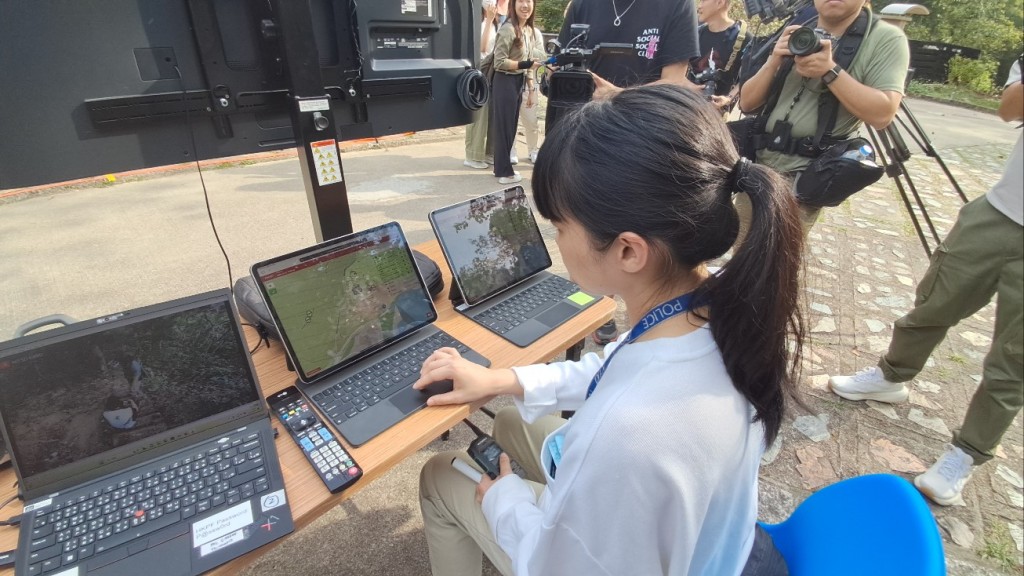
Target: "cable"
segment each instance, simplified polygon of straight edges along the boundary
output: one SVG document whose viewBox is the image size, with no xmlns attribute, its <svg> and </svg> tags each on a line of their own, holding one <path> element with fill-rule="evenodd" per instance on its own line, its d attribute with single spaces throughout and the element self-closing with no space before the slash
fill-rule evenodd
<svg viewBox="0 0 1024 576">
<path fill-rule="evenodd" d="M 254 324 L 245 322 L 241 322 L 243 326 L 248 326 L 256 330 L 260 338 L 259 342 L 249 352 L 251 356 L 253 354 L 265 343 L 268 348 L 270 348 L 269 332 L 266 327 L 260 323 Z"/>
<path fill-rule="evenodd" d="M 12 517 L 5 521 L 0 521 L 0 526 L 19 526 L 21 523 L 21 514 Z"/>
<path fill-rule="evenodd" d="M 490 93 L 490 88 L 486 79 L 482 72 L 475 68 L 471 68 L 464 71 L 458 78 L 456 84 L 457 94 L 463 106 L 467 109 L 473 111 L 478 110 L 488 101 Z"/>
<path fill-rule="evenodd" d="M 0 509 L 4 508 L 5 507 L 16 499 L 20 498 L 20 494 L 15 494 L 0 504 Z"/>
<path fill-rule="evenodd" d="M 194 159 L 202 187 L 207 216 L 218 246 L 225 260 L 229 282 L 228 285 L 233 298 L 234 295 L 234 284 L 230 260 L 220 237 L 212 215 L 209 196 L 198 155 L 198 149 L 189 113 L 189 107 L 187 99 L 187 92 L 180 69 L 175 64 L 174 68 L 178 75 L 179 81 L 182 91 L 182 98 L 185 114 L 186 129 L 189 135 Z"/>
</svg>

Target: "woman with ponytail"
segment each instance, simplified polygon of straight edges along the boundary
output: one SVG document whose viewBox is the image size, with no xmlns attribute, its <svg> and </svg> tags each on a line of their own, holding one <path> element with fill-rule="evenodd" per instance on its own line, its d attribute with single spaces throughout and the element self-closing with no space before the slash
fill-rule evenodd
<svg viewBox="0 0 1024 576">
<path fill-rule="evenodd" d="M 797 301 L 802 236 L 798 208 L 787 187 L 773 171 L 739 158 L 717 111 L 696 94 L 671 85 L 647 85 L 586 104 L 547 136 L 534 169 L 532 188 L 538 211 L 556 225 L 559 250 L 572 279 L 588 292 L 618 295 L 625 302 L 632 330 L 604 348 L 604 357 L 589 353 L 579 361 L 492 370 L 465 361 L 452 349 L 440 349 L 424 363 L 416 388 L 444 378 L 454 380 L 454 391 L 430 398 L 431 405 L 471 402 L 504 394 L 512 395 L 516 406 L 497 413 L 493 435 L 508 454 L 501 457 L 501 475 L 475 484 L 450 466 L 456 452 L 435 456 L 421 472 L 421 505 L 434 575 L 479 575 L 483 551 L 503 574 L 716 574 L 785 574 L 785 566 L 766 533 L 756 526 L 759 461 L 779 432 L 799 361 L 802 330 Z M 747 239 L 718 273 L 709 274 L 706 263 L 723 255 L 734 244 L 739 222 L 730 197 L 739 190 L 751 196 L 755 216 Z M 523 465 L 527 480 L 510 473 L 508 455 Z M 548 414 L 561 410 L 577 411 L 569 422 Z"/>
</svg>

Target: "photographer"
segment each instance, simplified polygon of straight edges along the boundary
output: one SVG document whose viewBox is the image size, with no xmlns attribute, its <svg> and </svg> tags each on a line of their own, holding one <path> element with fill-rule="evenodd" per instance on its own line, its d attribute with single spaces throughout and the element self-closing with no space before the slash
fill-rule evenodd
<svg viewBox="0 0 1024 576">
<path fill-rule="evenodd" d="M 594 76 L 595 86 L 594 99 L 606 99 L 623 88 L 655 82 L 675 83 L 695 91 L 701 89 L 688 80 L 687 75 L 690 60 L 699 56 L 697 37 L 696 14 L 691 0 L 573 0 L 570 5 L 559 36 L 561 46 L 568 47 L 573 38 L 570 30 L 573 23 L 590 24 L 587 49 L 602 43 L 627 43 L 635 46 L 634 56 L 606 56 L 596 53 L 587 67 Z"/>
<path fill-rule="evenodd" d="M 794 56 L 790 49 L 790 39 L 800 26 L 790 26 L 785 29 L 764 66 L 742 87 L 739 106 L 743 112 L 767 114 L 767 122 L 762 133 L 752 135 L 758 163 L 771 167 L 794 180 L 794 190 L 798 190 L 800 173 L 830 146 L 853 136 L 863 122 L 876 129 L 883 129 L 892 121 L 902 100 L 905 80 L 909 64 L 909 47 L 902 30 L 871 17 L 864 0 L 815 0 L 820 49 L 806 55 Z M 860 44 L 848 70 L 838 65 L 834 58 L 840 54 L 848 40 L 847 34 L 857 22 Z M 839 102 L 829 137 L 823 140 L 818 130 L 831 120 L 818 117 L 822 99 L 833 97 Z M 821 208 L 801 201 L 801 210 L 806 233 L 817 219 Z M 737 202 L 744 230 L 750 218 L 748 200 L 739 195 Z M 775 105 L 769 110 L 762 110 L 774 97 Z"/>
<path fill-rule="evenodd" d="M 991 460 L 1003 436 L 1024 404 L 1024 355 L 1022 293 L 1024 286 L 1024 135 L 1017 140 L 1001 180 L 984 195 L 964 205 L 953 228 L 933 256 L 929 268 L 917 287 L 916 307 L 896 322 L 888 351 L 876 364 L 850 376 L 833 376 L 828 383 L 838 396 L 853 400 L 871 400 L 893 403 L 906 401 L 910 394 L 904 383 L 916 377 L 951 326 L 976 313 L 997 294 L 993 341 L 984 362 L 981 382 L 973 396 L 961 426 L 942 455 L 929 470 L 913 479 L 916 487 L 936 503 L 948 506 L 960 501 L 962 491 L 975 466 Z M 998 113 L 1006 122 L 1024 120 L 1024 88 L 1021 83 L 1021 60 L 1011 68 Z"/>
<path fill-rule="evenodd" d="M 750 43 L 751 36 L 745 22 L 731 19 L 728 13 L 732 0 L 700 0 L 696 10 L 700 24 L 698 31 L 701 56 L 690 63 L 690 78 L 695 84 L 700 85 L 716 107 L 725 112 L 730 110 L 738 97 L 738 76 L 743 52 Z"/>
</svg>

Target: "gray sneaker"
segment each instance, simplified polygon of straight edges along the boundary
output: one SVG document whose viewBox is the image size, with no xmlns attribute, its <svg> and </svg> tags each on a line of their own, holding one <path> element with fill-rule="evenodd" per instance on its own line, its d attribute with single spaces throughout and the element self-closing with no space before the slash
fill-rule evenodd
<svg viewBox="0 0 1024 576">
<path fill-rule="evenodd" d="M 909 395 L 909 391 L 904 384 L 890 382 L 885 379 L 881 370 L 876 365 L 862 370 L 851 376 L 834 376 L 829 379 L 829 385 L 833 392 L 844 398 L 857 401 L 864 400 L 872 400 L 889 403 L 898 403 L 906 401 Z"/>
</svg>

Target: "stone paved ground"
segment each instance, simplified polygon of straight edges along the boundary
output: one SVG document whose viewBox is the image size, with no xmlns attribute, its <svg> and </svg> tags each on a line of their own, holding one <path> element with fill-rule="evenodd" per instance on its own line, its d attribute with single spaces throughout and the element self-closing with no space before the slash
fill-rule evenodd
<svg viewBox="0 0 1024 576">
<path fill-rule="evenodd" d="M 810 234 L 805 283 L 809 334 L 802 390 L 813 415 L 796 411 L 778 446 L 764 457 L 761 519 L 772 521 L 786 517 L 794 505 L 815 489 L 842 478 L 876 472 L 894 472 L 909 479 L 932 464 L 960 422 L 980 378 L 981 362 L 987 352 L 994 322 L 994 302 L 952 329 L 912 386 L 910 403 L 895 406 L 857 403 L 838 398 L 827 389 L 827 375 L 850 373 L 873 364 L 887 348 L 893 322 L 911 308 L 916 284 L 927 267 L 926 255 L 892 181 L 886 178 L 838 208 L 828 210 Z M 958 507 L 931 507 L 942 529 L 951 574 L 979 574 L 1000 568 L 1020 574 L 1022 540 L 1022 420 L 1020 415 L 1005 436 L 997 459 L 976 471 Z M 1008 149 L 1003 144 L 945 151 L 941 155 L 964 191 L 972 198 L 986 191 L 1000 176 Z M 942 238 L 951 227 L 962 202 L 934 161 L 918 154 L 906 165 Z"/>
</svg>

